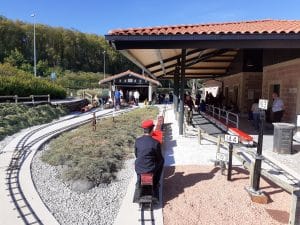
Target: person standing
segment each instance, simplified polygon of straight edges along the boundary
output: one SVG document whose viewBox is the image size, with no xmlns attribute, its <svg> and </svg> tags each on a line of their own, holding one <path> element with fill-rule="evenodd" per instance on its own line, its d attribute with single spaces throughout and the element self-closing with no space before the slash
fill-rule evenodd
<svg viewBox="0 0 300 225">
<path fill-rule="evenodd" d="M 115 109 L 117 109 L 117 111 L 120 107 L 120 101 L 121 95 L 119 90 L 117 89 L 116 88 L 115 95 Z"/>
<path fill-rule="evenodd" d="M 272 98 L 273 96 L 272 113 L 272 122 L 281 122 L 282 117 L 284 112 L 284 104 L 283 102 L 279 97 L 278 93 L 274 92 L 273 91 Z"/>
<path fill-rule="evenodd" d="M 141 126 L 144 130 L 144 135 L 136 139 L 135 146 L 135 154 L 136 158 L 135 163 L 135 170 L 137 175 L 136 192 L 138 192 L 140 185 L 140 175 L 144 173 L 153 173 L 153 185 L 154 197 L 158 199 L 159 193 L 159 183 L 163 168 L 164 163 L 164 159 L 162 155 L 160 143 L 151 136 L 154 126 L 153 120 L 147 120 L 142 122 Z M 135 196 L 135 199 L 139 196 Z"/>
<path fill-rule="evenodd" d="M 138 90 L 135 90 L 134 95 L 133 93 L 135 101 L 135 105 L 138 106 L 140 94 L 139 94 Z"/>
<path fill-rule="evenodd" d="M 260 130 L 259 129 L 260 115 L 260 110 L 258 104 L 258 99 L 255 99 L 255 100 L 251 107 L 252 116 L 253 120 L 253 124 L 256 131 Z"/>
</svg>

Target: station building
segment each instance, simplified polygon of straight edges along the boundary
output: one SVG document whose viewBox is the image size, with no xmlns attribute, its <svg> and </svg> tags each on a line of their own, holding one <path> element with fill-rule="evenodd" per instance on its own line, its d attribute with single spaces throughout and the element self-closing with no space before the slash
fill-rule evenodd
<svg viewBox="0 0 300 225">
<path fill-rule="evenodd" d="M 100 85 L 105 83 L 109 83 L 110 94 L 109 94 L 112 99 L 113 97 L 113 93 L 115 89 L 122 90 L 123 94 L 126 95 L 130 91 L 134 92 L 136 90 L 139 92 L 140 96 L 140 101 L 143 101 L 147 99 L 148 101 L 152 101 L 152 96 L 153 92 L 156 92 L 157 87 L 161 85 L 159 81 L 155 79 L 150 78 L 148 75 L 142 74 L 144 75 L 140 74 L 128 70 L 128 71 L 123 72 L 106 78 L 99 81 Z"/>
<path fill-rule="evenodd" d="M 105 36 L 107 41 L 116 49 L 142 69 L 150 76 L 155 79 L 172 79 L 174 83 L 174 99 L 178 98 L 183 99 L 185 83 L 187 79 L 195 79 L 216 80 L 222 82 L 221 89 L 226 103 L 231 102 L 237 105 L 241 113 L 247 113 L 256 98 L 269 99 L 269 108 L 272 104 L 272 92 L 277 92 L 285 105 L 284 122 L 295 122 L 297 114 L 300 114 L 300 21 L 294 20 L 260 20 L 258 21 L 250 21 L 188 25 L 168 26 L 124 29 L 111 31 Z M 183 109 L 183 103 L 179 103 L 179 108 Z M 180 123 L 184 120 L 181 114 Z M 180 134 L 183 127 L 180 125 Z"/>
</svg>

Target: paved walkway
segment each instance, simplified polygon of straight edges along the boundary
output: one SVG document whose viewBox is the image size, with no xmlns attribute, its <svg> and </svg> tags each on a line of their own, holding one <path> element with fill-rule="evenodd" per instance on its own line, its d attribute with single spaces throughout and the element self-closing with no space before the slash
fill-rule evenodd
<svg viewBox="0 0 300 225">
<path fill-rule="evenodd" d="M 165 113 L 165 123 L 164 127 L 165 133 L 165 139 L 163 147 L 165 162 L 165 166 L 186 165 L 213 165 L 216 157 L 216 145 L 209 141 L 204 140 L 199 145 L 196 136 L 185 137 L 179 134 L 178 122 L 176 121 L 173 109 L 169 105 Z M 129 185 L 118 215 L 114 224 L 117 225 L 139 225 L 142 223 L 139 220 L 141 216 L 138 204 L 132 203 L 135 184 L 135 176 L 131 181 Z M 155 225 L 162 225 L 163 223 L 162 207 L 161 202 L 154 210 Z M 213 132 L 221 132 L 221 131 L 204 119 L 198 122 L 201 122 L 213 130 Z M 240 165 L 239 161 L 234 159 L 234 165 Z M 145 221 L 145 224 L 154 224 L 150 221 Z M 220 150 L 226 152 L 225 148 Z M 162 188 L 159 193 L 162 194 Z M 160 195 L 160 199 L 164 198 Z"/>
<path fill-rule="evenodd" d="M 179 135 L 178 121 L 175 118 L 174 110 L 169 106 L 165 114 L 165 141 L 163 146 L 165 161 L 165 167 L 181 165 L 213 165 L 216 158 L 216 151 L 217 149 L 216 144 L 207 140 L 202 140 L 200 145 L 195 134 L 195 129 L 190 126 L 186 128 L 187 131 L 185 135 Z M 129 186 L 118 216 L 115 222 L 115 225 L 133 225 L 142 223 L 138 219 L 140 216 L 140 212 L 137 204 L 132 203 L 135 180 L 135 178 L 133 178 Z M 195 115 L 193 119 L 194 126 L 197 128 L 199 126 L 209 134 L 214 135 L 222 135 L 225 133 L 209 121 L 200 115 Z M 263 168 L 271 172 L 278 178 L 290 183 L 295 183 L 297 180 L 283 172 L 282 169 L 270 160 L 269 160 L 263 164 Z M 155 208 L 154 212 L 155 224 L 158 225 L 163 224 L 162 211 L 162 205 L 160 204 Z M 250 149 L 245 147 L 238 147 L 240 152 L 250 161 L 253 161 L 253 155 L 257 149 L 255 148 Z M 265 136 L 264 143 L 264 150 L 266 149 L 270 149 L 270 143 L 272 140 L 273 136 Z M 233 156 L 233 166 L 241 166 L 241 162 Z M 228 154 L 227 149 L 221 148 L 222 153 Z M 264 155 L 267 156 L 267 150 L 266 150 Z M 257 138 L 256 134 L 253 138 Z"/>
</svg>

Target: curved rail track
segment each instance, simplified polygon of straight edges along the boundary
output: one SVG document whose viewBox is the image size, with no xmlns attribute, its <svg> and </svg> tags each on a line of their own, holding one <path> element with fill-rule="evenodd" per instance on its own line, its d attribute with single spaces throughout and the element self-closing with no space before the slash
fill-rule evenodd
<svg viewBox="0 0 300 225">
<path fill-rule="evenodd" d="M 17 143 L 14 150 L 8 167 L 6 171 L 6 179 L 7 189 L 12 202 L 19 216 L 26 225 L 33 224 L 44 224 L 43 219 L 38 214 L 34 208 L 31 204 L 29 198 L 24 193 L 24 191 L 20 181 L 22 166 L 32 152 L 34 156 L 36 149 L 32 149 L 33 145 L 38 145 L 37 149 L 38 148 L 44 143 L 55 136 L 59 135 L 63 132 L 73 129 L 81 125 L 89 123 L 93 118 L 89 116 L 95 111 L 91 112 L 47 124 L 33 130 L 25 134 Z M 109 117 L 130 111 L 132 109 L 126 109 L 115 112 L 111 110 L 107 112 L 97 116 L 96 115 L 97 119 L 102 118 Z M 69 125 L 61 126 L 58 128 L 53 128 L 54 125 L 63 124 L 67 123 L 71 123 Z M 76 118 L 84 117 L 83 116 L 88 117 L 80 121 L 75 122 Z M 30 162 L 32 158 L 29 158 Z M 72 124 L 72 119 L 74 121 Z"/>
</svg>

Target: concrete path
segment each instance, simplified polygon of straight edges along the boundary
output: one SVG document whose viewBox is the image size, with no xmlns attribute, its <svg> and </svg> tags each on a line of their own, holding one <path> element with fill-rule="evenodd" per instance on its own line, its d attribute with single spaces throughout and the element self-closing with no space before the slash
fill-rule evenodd
<svg viewBox="0 0 300 225">
<path fill-rule="evenodd" d="M 204 140 L 199 145 L 196 136 L 185 137 L 179 134 L 178 122 L 175 119 L 175 115 L 172 107 L 169 104 L 165 113 L 164 127 L 165 135 L 164 143 L 162 148 L 164 153 L 165 162 L 165 166 L 186 165 L 213 165 L 216 157 L 216 146 L 214 143 Z M 114 225 L 140 225 L 141 212 L 140 212 L 138 204 L 132 203 L 136 178 L 134 176 L 128 187 L 126 195 L 124 198 Z M 145 221 L 144 225 L 150 224 L 163 225 L 162 202 L 154 208 L 154 224 L 150 221 Z M 206 120 L 199 119 L 199 123 L 207 124 L 211 128 L 212 132 L 221 132 Z M 234 165 L 240 165 L 239 161 L 233 160 Z M 163 187 L 161 184 L 160 194 L 161 196 Z M 225 148 L 220 150 L 225 153 Z M 163 199 L 162 195 L 159 199 Z M 163 105 L 158 107 L 164 107 Z M 160 183 L 163 184 L 162 180 Z"/>
</svg>

